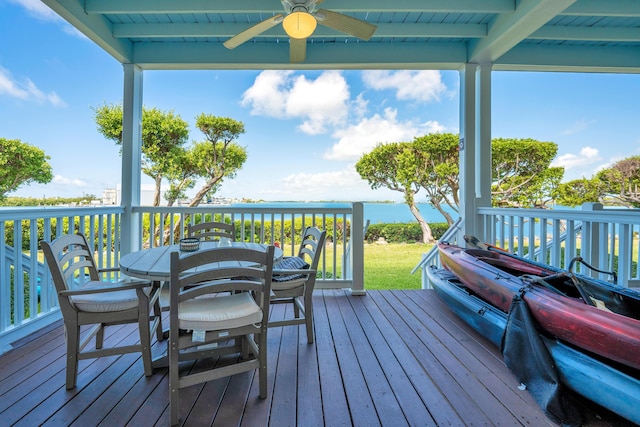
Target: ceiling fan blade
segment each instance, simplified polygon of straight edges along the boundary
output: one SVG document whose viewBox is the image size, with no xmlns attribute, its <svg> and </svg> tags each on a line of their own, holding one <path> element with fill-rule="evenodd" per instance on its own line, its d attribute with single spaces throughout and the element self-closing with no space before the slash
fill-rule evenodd
<svg viewBox="0 0 640 427">
<path fill-rule="evenodd" d="M 378 27 L 368 23 L 359 19 L 335 12 L 323 9 L 319 9 L 315 15 L 318 22 L 323 25 L 328 27 L 359 38 L 363 40 L 369 40 Z"/>
<path fill-rule="evenodd" d="M 278 14 L 263 21 L 247 29 L 232 37 L 223 43 L 224 46 L 229 49 L 233 49 L 238 46 L 252 38 L 260 34 L 281 23 L 283 19 L 283 14 Z"/>
<path fill-rule="evenodd" d="M 306 45 L 307 39 L 298 39 L 290 38 L 290 63 L 299 63 L 304 62 L 306 55 Z"/>
</svg>

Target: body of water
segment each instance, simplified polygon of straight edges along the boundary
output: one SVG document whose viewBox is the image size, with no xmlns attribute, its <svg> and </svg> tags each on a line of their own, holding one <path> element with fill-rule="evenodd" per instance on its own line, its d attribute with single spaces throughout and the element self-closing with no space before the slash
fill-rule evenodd
<svg viewBox="0 0 640 427">
<path fill-rule="evenodd" d="M 371 224 L 386 223 L 400 223 L 417 222 L 407 205 L 403 203 L 368 203 L 364 202 L 364 209 L 365 223 L 368 219 Z M 341 202 L 331 203 L 312 202 L 306 203 L 284 202 L 269 202 L 260 204 L 269 207 L 278 207 L 282 205 L 294 206 L 302 208 L 307 207 L 319 207 L 343 206 L 346 204 Z M 420 212 L 424 219 L 428 222 L 446 222 L 445 218 L 435 209 L 427 203 L 417 205 Z M 235 203 L 231 206 L 254 206 L 257 204 L 251 204 Z M 457 214 L 452 212 L 453 219 L 457 218 Z"/>
</svg>

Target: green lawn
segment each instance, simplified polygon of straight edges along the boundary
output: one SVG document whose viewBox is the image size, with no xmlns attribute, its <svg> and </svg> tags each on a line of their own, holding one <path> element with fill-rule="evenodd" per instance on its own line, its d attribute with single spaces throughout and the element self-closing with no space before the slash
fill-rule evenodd
<svg viewBox="0 0 640 427">
<path fill-rule="evenodd" d="M 375 243 L 364 245 L 364 275 L 365 289 L 369 290 L 378 289 L 419 289 L 421 286 L 421 273 L 417 270 L 412 276 L 411 272 L 416 265 L 420 262 L 424 253 L 428 252 L 432 245 L 418 244 L 389 243 L 383 245 Z"/>
</svg>

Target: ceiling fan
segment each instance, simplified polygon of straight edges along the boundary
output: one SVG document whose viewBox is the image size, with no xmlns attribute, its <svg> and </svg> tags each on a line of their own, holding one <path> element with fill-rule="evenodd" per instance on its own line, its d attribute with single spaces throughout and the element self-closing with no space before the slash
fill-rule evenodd
<svg viewBox="0 0 640 427">
<path fill-rule="evenodd" d="M 287 15 L 279 14 L 269 18 L 239 33 L 223 43 L 226 48 L 233 49 L 254 37 L 281 23 L 285 31 L 290 38 L 290 63 L 304 62 L 306 55 L 306 42 L 308 37 L 312 35 L 318 23 L 325 26 L 353 36 L 363 40 L 369 40 L 377 28 L 376 26 L 355 18 L 339 13 L 317 8 L 324 0 L 280 0 Z"/>
</svg>

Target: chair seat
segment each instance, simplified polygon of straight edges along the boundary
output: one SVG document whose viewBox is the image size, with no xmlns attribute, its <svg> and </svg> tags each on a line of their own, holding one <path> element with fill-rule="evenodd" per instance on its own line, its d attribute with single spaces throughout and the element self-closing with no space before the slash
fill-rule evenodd
<svg viewBox="0 0 640 427">
<path fill-rule="evenodd" d="M 121 291 L 98 293 L 100 294 L 74 295 L 69 298 L 78 310 L 86 312 L 105 312 L 122 311 L 137 308 L 139 303 L 137 295 L 135 290 L 130 289 Z M 90 281 L 82 288 L 94 288 L 104 286 L 111 286 L 110 282 L 102 282 Z"/>
<path fill-rule="evenodd" d="M 244 292 L 213 298 L 197 298 L 180 303 L 178 316 L 180 329 L 191 330 L 201 330 L 205 331 L 235 328 L 248 325 L 261 323 L 262 319 L 262 312 L 260 307 L 248 292 Z"/>
</svg>

